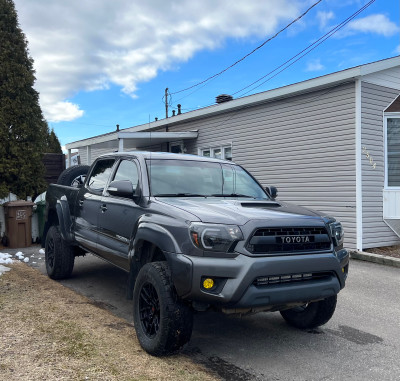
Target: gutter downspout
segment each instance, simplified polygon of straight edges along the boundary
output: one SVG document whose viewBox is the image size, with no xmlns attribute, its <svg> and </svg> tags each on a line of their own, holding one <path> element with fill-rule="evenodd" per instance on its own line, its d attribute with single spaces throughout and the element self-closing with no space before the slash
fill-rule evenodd
<svg viewBox="0 0 400 381">
<path fill-rule="evenodd" d="M 362 105 L 361 102 L 361 79 L 357 77 L 355 84 L 355 139 L 356 147 L 355 152 L 356 158 L 356 242 L 357 250 L 362 251 L 363 247 L 363 212 L 362 189 L 362 135 L 361 112 Z"/>
</svg>

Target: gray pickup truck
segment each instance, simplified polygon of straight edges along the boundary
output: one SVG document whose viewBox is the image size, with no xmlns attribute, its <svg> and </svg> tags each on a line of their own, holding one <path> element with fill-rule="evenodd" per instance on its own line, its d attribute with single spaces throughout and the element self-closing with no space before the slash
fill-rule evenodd
<svg viewBox="0 0 400 381">
<path fill-rule="evenodd" d="M 128 272 L 128 297 L 133 299 L 133 319 L 138 338 L 143 348 L 150 354 L 161 355 L 176 351 L 190 340 L 194 311 L 205 311 L 210 308 L 227 313 L 245 314 L 261 311 L 278 311 L 289 324 L 302 329 L 317 327 L 327 322 L 333 316 L 339 291 L 344 287 L 348 271 L 349 257 L 347 250 L 343 248 L 343 232 L 341 224 L 333 218 L 308 209 L 276 201 L 276 187 L 263 188 L 246 170 L 232 162 L 196 156 L 135 151 L 108 154 L 100 157 L 90 166 L 76 166 L 69 168 L 61 174 L 58 183 L 50 185 L 46 196 L 45 253 L 47 273 L 53 279 L 62 279 L 71 275 L 75 257 L 90 252 Z"/>
</svg>

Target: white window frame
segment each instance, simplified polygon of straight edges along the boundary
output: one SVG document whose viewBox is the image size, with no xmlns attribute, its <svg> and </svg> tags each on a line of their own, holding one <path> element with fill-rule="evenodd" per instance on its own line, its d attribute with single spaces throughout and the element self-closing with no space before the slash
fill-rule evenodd
<svg viewBox="0 0 400 381">
<path fill-rule="evenodd" d="M 198 149 L 198 155 L 200 156 L 204 156 L 204 151 L 210 151 L 210 156 L 211 158 L 215 158 L 214 153 L 214 151 L 220 149 L 221 151 L 221 159 L 223 160 L 227 160 L 225 157 L 225 148 L 231 148 L 232 155 L 231 159 L 233 162 L 233 156 L 232 143 L 229 143 L 220 145 L 216 146 L 204 147 Z"/>
<path fill-rule="evenodd" d="M 400 186 L 389 186 L 388 183 L 388 157 L 387 136 L 387 125 L 388 119 L 396 118 L 400 119 L 400 112 L 387 112 L 385 113 L 384 114 L 384 153 L 385 171 L 384 189 L 393 190 L 400 190 Z"/>
</svg>

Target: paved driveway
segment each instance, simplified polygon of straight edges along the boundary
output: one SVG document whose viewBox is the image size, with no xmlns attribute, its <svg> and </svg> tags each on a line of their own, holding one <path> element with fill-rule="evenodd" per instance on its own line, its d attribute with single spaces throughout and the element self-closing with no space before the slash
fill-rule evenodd
<svg viewBox="0 0 400 381">
<path fill-rule="evenodd" d="M 239 318 L 216 313 L 202 313 L 196 315 L 192 339 L 185 352 L 219 372 L 223 378 L 233 380 L 390 380 L 400 380 L 400 269 L 376 264 L 352 260 L 347 287 L 339 295 L 337 311 L 331 321 L 320 329 L 308 331 L 300 331 L 286 325 L 278 313 L 265 313 Z M 77 259 L 72 278 L 61 282 L 65 285 L 90 298 L 98 305 L 112 310 L 115 314 L 132 322 L 132 303 L 124 298 L 126 287 L 126 274 L 94 256 L 90 255 Z M 43 263 L 32 257 L 31 264 L 44 273 Z"/>
</svg>

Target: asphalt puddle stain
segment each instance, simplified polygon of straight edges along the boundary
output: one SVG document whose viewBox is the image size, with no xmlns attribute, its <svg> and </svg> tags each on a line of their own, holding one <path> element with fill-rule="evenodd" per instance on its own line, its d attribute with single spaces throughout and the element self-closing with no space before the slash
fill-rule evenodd
<svg viewBox="0 0 400 381">
<path fill-rule="evenodd" d="M 182 351 L 183 353 L 189 356 L 196 362 L 204 366 L 214 373 L 216 373 L 222 380 L 229 381 L 255 381 L 262 380 L 255 375 L 240 368 L 235 365 L 224 360 L 219 357 L 215 356 L 209 357 L 204 356 L 198 348 L 190 348 L 192 349 Z"/>
<path fill-rule="evenodd" d="M 225 380 L 246 381 L 251 381 L 256 380 L 255 376 L 236 366 L 218 357 L 215 356 L 208 358 L 207 367 L 211 369 L 215 372 L 222 378 Z"/>
<path fill-rule="evenodd" d="M 98 301 L 92 300 L 94 301 L 85 302 L 87 303 L 106 310 L 112 311 L 117 309 L 116 307 L 108 303 L 100 301 Z"/>
<path fill-rule="evenodd" d="M 366 345 L 380 343 L 384 342 L 381 337 L 359 330 L 348 326 L 340 325 L 338 330 L 325 329 L 325 331 L 335 336 L 343 338 L 351 342 L 361 345 Z"/>
</svg>

